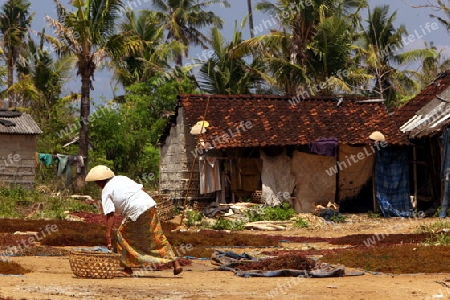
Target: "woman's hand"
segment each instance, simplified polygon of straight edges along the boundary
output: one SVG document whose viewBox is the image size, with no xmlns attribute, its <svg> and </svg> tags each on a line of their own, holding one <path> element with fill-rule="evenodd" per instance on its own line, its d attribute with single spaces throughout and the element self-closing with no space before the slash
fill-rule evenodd
<svg viewBox="0 0 450 300">
<path fill-rule="evenodd" d="M 106 244 L 108 248 L 108 249 L 112 250 L 111 233 L 114 223 L 114 213 L 112 212 L 113 213 L 108 213 L 106 216 Z"/>
<path fill-rule="evenodd" d="M 108 249 L 111 250 L 112 250 L 112 245 L 111 236 L 106 236 L 106 244 Z"/>
</svg>

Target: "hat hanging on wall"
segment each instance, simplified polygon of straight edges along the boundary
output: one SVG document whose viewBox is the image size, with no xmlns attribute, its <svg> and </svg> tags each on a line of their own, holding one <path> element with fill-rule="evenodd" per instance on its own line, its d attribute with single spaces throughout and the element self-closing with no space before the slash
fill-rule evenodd
<svg viewBox="0 0 450 300">
<path fill-rule="evenodd" d="M 193 135 L 198 135 L 206 132 L 206 129 L 209 125 L 210 124 L 206 121 L 198 121 L 191 129 L 190 133 Z"/>
<path fill-rule="evenodd" d="M 382 133 L 378 131 L 375 131 L 370 134 L 369 139 L 376 141 L 385 141 L 385 137 Z"/>
</svg>

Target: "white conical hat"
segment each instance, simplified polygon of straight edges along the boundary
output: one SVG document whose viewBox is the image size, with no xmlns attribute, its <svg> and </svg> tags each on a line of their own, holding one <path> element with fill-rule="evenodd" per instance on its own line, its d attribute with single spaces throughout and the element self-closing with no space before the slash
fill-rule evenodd
<svg viewBox="0 0 450 300">
<path fill-rule="evenodd" d="M 90 170 L 85 179 L 85 181 L 96 181 L 105 180 L 111 178 L 115 175 L 113 171 L 109 168 L 103 165 L 97 165 Z"/>
<path fill-rule="evenodd" d="M 380 132 L 378 131 L 374 131 L 369 137 L 369 139 L 376 141 L 383 141 L 385 140 L 385 136 Z"/>
</svg>

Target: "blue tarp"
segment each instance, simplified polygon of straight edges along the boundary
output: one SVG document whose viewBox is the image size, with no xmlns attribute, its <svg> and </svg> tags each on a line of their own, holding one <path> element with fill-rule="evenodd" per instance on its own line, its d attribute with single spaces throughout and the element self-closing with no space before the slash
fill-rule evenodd
<svg viewBox="0 0 450 300">
<path fill-rule="evenodd" d="M 106 247 L 102 246 L 95 246 L 93 247 L 88 247 L 76 248 L 72 248 L 73 251 L 87 252 L 100 253 L 111 253 L 113 252 Z"/>
<path fill-rule="evenodd" d="M 386 147 L 376 151 L 375 177 L 376 199 L 382 212 L 385 217 L 411 217 L 413 212 L 410 197 L 409 177 L 408 156 L 407 150 L 394 147 Z"/>
<path fill-rule="evenodd" d="M 441 179 L 445 181 L 445 186 L 443 198 L 441 207 L 439 215 L 440 218 L 445 218 L 447 215 L 447 211 L 449 206 L 450 190 L 450 128 L 447 128 L 443 134 L 441 138 L 442 138 L 442 144 L 443 150 L 441 168 Z"/>
</svg>

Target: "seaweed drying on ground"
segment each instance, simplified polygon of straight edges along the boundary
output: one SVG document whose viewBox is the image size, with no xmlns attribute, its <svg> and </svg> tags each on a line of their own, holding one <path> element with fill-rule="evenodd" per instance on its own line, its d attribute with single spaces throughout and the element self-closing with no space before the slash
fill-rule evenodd
<svg viewBox="0 0 450 300">
<path fill-rule="evenodd" d="M 229 232 L 209 230 L 201 230 L 197 232 L 177 232 L 165 231 L 167 237 L 172 246 L 176 248 L 180 248 L 184 245 L 189 245 L 189 251 L 185 251 L 185 255 L 200 258 L 210 258 L 214 251 L 215 246 L 216 247 L 274 247 L 279 246 L 279 241 L 267 239 L 265 235 L 257 235 Z"/>
<path fill-rule="evenodd" d="M 0 260 L 0 274 L 7 275 L 23 275 L 30 272 L 32 271 L 23 267 L 19 264 L 15 262 L 10 261 L 6 261 Z"/>
<path fill-rule="evenodd" d="M 75 226 L 71 229 L 62 229 L 55 233 L 44 238 L 41 242 L 42 245 L 55 246 L 98 246 L 105 245 L 105 232 L 104 228 L 100 228 L 94 227 L 86 229 L 82 231 Z"/>
<path fill-rule="evenodd" d="M 6 246 L 0 246 L 0 255 L 11 256 L 65 256 L 69 255 L 70 251 L 68 250 L 47 246 L 37 246 L 33 245 L 33 246 L 24 247 L 12 246 L 4 247 Z"/>
<path fill-rule="evenodd" d="M 385 245 L 408 244 L 415 244 L 422 243 L 429 239 L 431 235 L 427 233 L 413 234 L 395 234 L 381 233 L 379 234 L 355 234 L 337 238 L 328 239 L 328 242 L 335 245 L 348 245 L 357 246 L 361 245 L 368 246 Z"/>
<path fill-rule="evenodd" d="M 392 234 L 382 233 L 380 234 L 354 234 L 340 237 L 332 238 L 309 237 L 295 236 L 266 235 L 266 238 L 270 240 L 295 243 L 311 243 L 324 242 L 336 245 L 349 245 L 353 246 L 364 245 L 375 245 L 373 246 L 384 244 L 388 245 L 399 244 L 413 244 L 425 242 L 426 240 L 430 238 L 430 234 L 426 233 L 414 234 Z"/>
<path fill-rule="evenodd" d="M 448 246 L 430 246 L 408 245 L 389 245 L 391 246 L 369 247 L 360 247 L 353 249 L 336 249 L 331 253 L 324 255 L 320 260 L 329 263 L 342 264 L 347 267 L 360 268 L 369 271 L 397 274 L 424 273 L 448 273 L 450 270 L 450 252 Z"/>
<path fill-rule="evenodd" d="M 52 220 L 45 220 L 41 219 L 37 220 L 10 219 L 0 219 L 0 232 L 7 233 L 13 233 L 17 231 L 26 232 L 27 231 L 47 233 L 50 232 L 48 228 L 52 228 L 52 233 L 64 229 L 78 228 L 76 229 L 83 231 L 93 227 L 98 228 L 104 228 L 104 226 L 91 224 L 81 221 Z"/>
<path fill-rule="evenodd" d="M 315 261 L 303 255 L 289 253 L 285 254 L 276 257 L 264 259 L 254 262 L 248 262 L 240 264 L 234 268 L 238 270 L 243 271 L 256 270 L 269 271 L 273 271 L 285 269 L 302 270 L 311 271 L 315 266 Z"/>
<path fill-rule="evenodd" d="M 168 222 L 161 223 L 164 232 L 172 246 L 183 256 L 191 256 L 201 258 L 207 258 L 211 257 L 215 247 L 269 247 L 278 246 L 279 242 L 274 239 L 267 239 L 267 235 L 254 235 L 239 233 L 230 233 L 222 231 L 207 230 L 203 230 L 196 232 L 185 232 L 171 231 L 176 228 L 175 224 Z M 30 231 L 44 229 L 46 225 L 57 225 L 57 230 L 39 240 L 40 244 L 46 246 L 100 246 L 105 244 L 105 227 L 99 224 L 76 221 L 67 221 L 59 220 L 55 221 L 37 220 L 11 220 L 5 219 L 0 221 L 0 227 L 5 228 L 5 232 L 14 232 L 18 230 L 25 231 Z M 23 235 L 14 235 L 10 233 L 0 235 L 0 245 L 14 245 L 24 239 L 35 236 L 31 234 Z"/>
<path fill-rule="evenodd" d="M 344 265 L 344 267 L 362 269 L 366 271 L 396 274 L 431 273 L 448 273 L 450 264 L 450 254 L 448 246 L 401 245 L 378 245 L 377 247 L 355 246 L 351 248 L 341 249 L 326 249 L 316 250 L 312 249 L 304 250 L 282 250 L 264 251 L 260 254 L 273 256 L 292 255 L 299 255 L 310 256 L 308 255 L 321 256 L 319 262 Z"/>
</svg>

